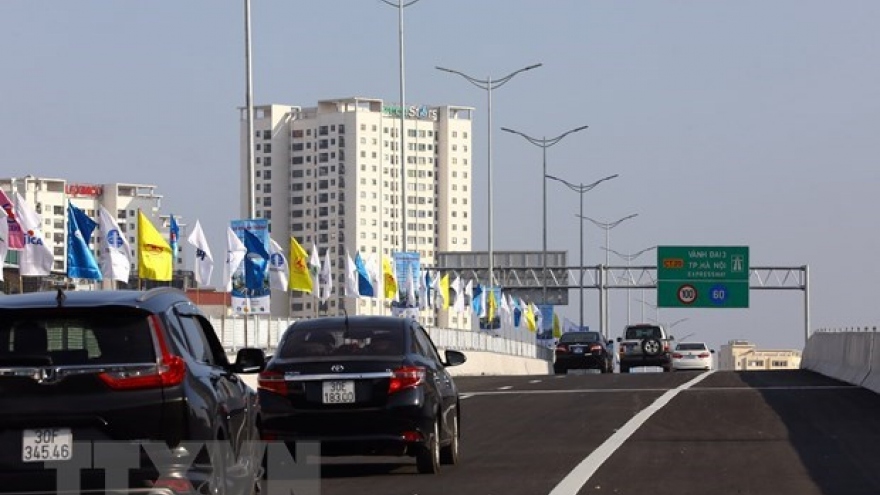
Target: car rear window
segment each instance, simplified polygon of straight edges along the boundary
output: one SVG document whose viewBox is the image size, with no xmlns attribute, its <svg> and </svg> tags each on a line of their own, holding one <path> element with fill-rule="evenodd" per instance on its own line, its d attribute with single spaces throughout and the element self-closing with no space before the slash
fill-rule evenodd
<svg viewBox="0 0 880 495">
<path fill-rule="evenodd" d="M 48 316 L 38 314 L 0 315 L 0 362 L 24 362 L 29 359 L 42 363 L 57 365 L 75 365 L 154 362 L 156 358 L 150 328 L 145 314 L 85 314 L 79 311 L 77 314 Z"/>
<path fill-rule="evenodd" d="M 294 327 L 288 331 L 280 345 L 278 356 L 284 358 L 316 357 L 325 356 L 377 356 L 400 355 L 404 354 L 404 335 L 400 328 L 379 327 L 375 328 L 300 328 Z"/>
<path fill-rule="evenodd" d="M 599 332 L 570 332 L 562 334 L 559 340 L 560 343 L 577 342 L 600 341 Z"/>
<path fill-rule="evenodd" d="M 655 326 L 646 326 L 644 327 L 633 327 L 627 328 L 625 338 L 630 339 L 662 338 L 662 332 L 660 328 Z"/>
<path fill-rule="evenodd" d="M 679 343 L 676 348 L 676 350 L 707 350 L 706 345 L 702 343 Z"/>
</svg>

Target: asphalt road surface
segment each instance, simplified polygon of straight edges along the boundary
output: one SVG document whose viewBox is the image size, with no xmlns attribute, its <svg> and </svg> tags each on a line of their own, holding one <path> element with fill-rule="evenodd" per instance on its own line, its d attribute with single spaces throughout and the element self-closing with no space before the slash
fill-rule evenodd
<svg viewBox="0 0 880 495">
<path fill-rule="evenodd" d="M 411 458 L 321 458 L 321 495 L 412 495 L 493 495 L 658 494 L 875 495 L 880 493 L 880 395 L 808 371 L 796 370 L 765 372 L 695 372 L 515 377 L 476 377 L 456 379 L 463 395 L 461 464 L 442 467 L 439 475 L 419 475 Z"/>
</svg>

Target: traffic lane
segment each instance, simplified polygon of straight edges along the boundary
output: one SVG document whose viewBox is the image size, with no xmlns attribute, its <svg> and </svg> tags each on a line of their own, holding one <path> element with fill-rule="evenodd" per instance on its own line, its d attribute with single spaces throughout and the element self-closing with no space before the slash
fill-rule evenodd
<svg viewBox="0 0 880 495">
<path fill-rule="evenodd" d="M 640 410 L 653 402 L 662 391 L 621 391 L 600 395 L 559 392 L 542 394 L 534 391 L 524 391 L 503 395 L 476 395 L 462 401 L 462 427 L 460 464 L 453 466 L 442 466 L 439 475 L 418 475 L 413 461 L 408 458 L 354 458 L 324 459 L 322 463 L 321 495 L 360 493 L 368 495 L 436 495 L 454 493 L 473 495 L 527 495 L 546 494 L 587 455 Z"/>
<path fill-rule="evenodd" d="M 715 373 L 691 389 L 680 392 L 668 405 L 657 412 L 599 468 L 578 493 L 641 494 L 669 489 L 680 495 L 703 495 L 708 492 L 731 494 L 815 495 L 855 495 L 880 493 L 880 415 L 880 395 L 806 371 L 770 372 Z"/>
<path fill-rule="evenodd" d="M 523 391 L 544 391 L 573 390 L 586 392 L 593 391 L 618 391 L 622 389 L 633 390 L 662 391 L 677 387 L 693 378 L 695 374 L 683 373 L 648 373 L 606 374 L 585 372 L 562 375 L 486 377 L 459 377 L 455 379 L 461 395 L 474 395 L 516 393 Z"/>
</svg>

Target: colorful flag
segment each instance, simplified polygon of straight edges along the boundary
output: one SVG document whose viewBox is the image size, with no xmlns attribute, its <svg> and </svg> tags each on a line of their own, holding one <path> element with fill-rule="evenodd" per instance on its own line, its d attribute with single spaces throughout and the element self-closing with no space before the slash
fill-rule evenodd
<svg viewBox="0 0 880 495">
<path fill-rule="evenodd" d="M 145 214 L 139 210 L 138 217 L 137 241 L 138 247 L 138 273 L 140 278 L 159 281 L 171 281 L 173 268 L 171 248 L 159 232 Z"/>
<path fill-rule="evenodd" d="M 0 209 L 3 209 L 6 216 L 8 235 L 7 239 L 8 249 L 13 250 L 24 250 L 24 233 L 22 228 L 16 219 L 14 204 L 4 191 L 0 190 Z"/>
<path fill-rule="evenodd" d="M 457 313 L 464 313 L 464 291 L 462 287 L 462 282 L 459 276 L 457 274 L 453 283 L 452 281 L 451 287 L 455 292 L 455 297 L 452 304 L 453 310 Z"/>
<path fill-rule="evenodd" d="M 346 248 L 346 259 L 345 282 L 345 297 L 352 298 L 356 298 L 360 295 L 359 292 L 358 268 L 355 262 L 350 255 L 349 251 Z"/>
<path fill-rule="evenodd" d="M 483 297 L 483 290 L 482 286 L 478 283 L 473 289 L 471 304 L 474 314 L 478 316 L 478 317 L 483 314 L 483 309 L 482 305 Z"/>
<path fill-rule="evenodd" d="M 539 334 L 543 333 L 544 327 L 544 316 L 543 312 L 541 308 L 531 303 L 530 305 L 534 316 L 536 329 Z"/>
<path fill-rule="evenodd" d="M 176 262 L 178 256 L 179 246 L 179 227 L 177 223 L 173 214 L 170 215 L 169 238 L 169 244 L 172 251 L 173 262 Z"/>
<path fill-rule="evenodd" d="M 319 276 L 320 280 L 320 290 L 321 292 L 320 299 L 322 303 L 327 301 L 331 297 L 333 288 L 333 282 L 330 252 L 330 247 L 325 252 L 325 258 L 321 268 Z"/>
<path fill-rule="evenodd" d="M 500 298 L 500 302 L 498 311 L 501 319 L 502 326 L 512 327 L 512 319 L 511 308 L 509 304 L 509 298 L 506 294 L 502 293 Z"/>
<path fill-rule="evenodd" d="M 413 274 L 414 266 L 410 265 L 407 271 L 406 277 L 406 306 L 410 308 L 417 308 L 417 303 L 414 272 Z"/>
<path fill-rule="evenodd" d="M 472 307 L 471 304 L 474 294 L 473 280 L 469 280 L 466 285 L 464 289 L 464 295 L 465 297 L 463 303 L 464 307 L 461 312 L 469 313 Z"/>
<path fill-rule="evenodd" d="M 487 290 L 487 321 L 490 328 L 494 328 L 494 320 L 497 308 L 497 303 L 494 289 Z"/>
<path fill-rule="evenodd" d="M 430 304 L 428 300 L 430 291 L 428 281 L 430 280 L 427 269 L 424 269 L 418 278 L 418 304 L 419 308 L 424 310 L 428 308 Z"/>
<path fill-rule="evenodd" d="M 290 269 L 282 248 L 277 242 L 270 238 L 269 255 L 269 283 L 271 289 L 283 291 L 287 291 L 289 286 L 289 277 Z"/>
<path fill-rule="evenodd" d="M 439 291 L 443 299 L 442 309 L 449 309 L 451 301 L 450 293 L 449 292 L 450 290 L 449 273 L 445 273 L 440 279 L 439 286 Z"/>
<path fill-rule="evenodd" d="M 233 287 L 233 277 L 246 256 L 247 249 L 242 242 L 231 228 L 227 226 L 227 248 L 226 261 L 224 267 L 223 282 L 226 292 L 231 292 Z"/>
<path fill-rule="evenodd" d="M 52 251 L 45 243 L 41 230 L 42 220 L 40 216 L 27 202 L 22 196 L 15 192 L 15 216 L 23 232 L 25 244 L 19 258 L 20 276 L 46 276 L 50 274 L 54 259 Z"/>
<path fill-rule="evenodd" d="M 381 262 L 375 253 L 371 253 L 366 261 L 366 269 L 369 276 L 374 293 L 377 298 L 384 298 L 382 269 Z"/>
<path fill-rule="evenodd" d="M 6 256 L 9 248 L 8 243 L 8 225 L 7 220 L 8 216 L 4 209 L 0 207 L 0 281 L 4 281 L 3 270 Z"/>
<path fill-rule="evenodd" d="M 309 270 L 312 283 L 312 295 L 315 297 L 320 297 L 320 280 L 319 276 L 321 267 L 320 256 L 316 244 L 313 244 L 309 261 Z"/>
<path fill-rule="evenodd" d="M 202 285 L 209 285 L 214 266 L 213 257 L 202 228 L 199 221 L 197 220 L 193 229 L 187 239 L 188 243 L 195 248 L 195 268 L 194 273 L 197 284 Z"/>
<path fill-rule="evenodd" d="M 524 307 L 524 317 L 528 330 L 532 332 L 536 331 L 537 327 L 535 319 L 535 314 L 533 305 L 529 304 Z"/>
<path fill-rule="evenodd" d="M 245 287 L 249 290 L 254 291 L 263 289 L 266 278 L 266 274 L 268 266 L 269 254 L 262 240 L 249 230 L 243 228 L 243 243 L 247 250 L 244 261 Z"/>
<path fill-rule="evenodd" d="M 87 216 L 85 212 L 68 201 L 67 216 L 68 223 L 67 228 L 67 276 L 71 278 L 89 279 L 98 281 L 102 281 L 102 274 L 94 255 L 89 246 L 92 233 L 97 226 L 96 222 Z"/>
<path fill-rule="evenodd" d="M 358 294 L 362 297 L 376 297 L 376 292 L 369 273 L 366 267 L 363 259 L 360 255 L 360 252 L 357 252 L 354 260 L 357 272 L 357 282 Z"/>
<path fill-rule="evenodd" d="M 292 235 L 290 238 L 290 260 L 289 289 L 294 290 L 311 293 L 313 291 L 312 280 L 309 272 L 308 261 L 308 256 L 305 250 Z"/>
<path fill-rule="evenodd" d="M 387 256 L 382 256 L 382 267 L 384 287 L 384 298 L 395 301 L 398 300 L 398 285 L 397 280 L 393 272 L 391 261 Z"/>
<path fill-rule="evenodd" d="M 99 206 L 99 223 L 103 236 L 103 245 L 100 252 L 100 260 L 102 275 L 111 280 L 128 283 L 131 271 L 132 255 L 132 249 L 124 234 L 120 230 L 117 223 L 104 206 Z"/>
<path fill-rule="evenodd" d="M 562 333 L 560 321 L 558 314 L 554 311 L 553 315 L 552 330 L 552 334 L 555 339 L 561 337 Z"/>
</svg>

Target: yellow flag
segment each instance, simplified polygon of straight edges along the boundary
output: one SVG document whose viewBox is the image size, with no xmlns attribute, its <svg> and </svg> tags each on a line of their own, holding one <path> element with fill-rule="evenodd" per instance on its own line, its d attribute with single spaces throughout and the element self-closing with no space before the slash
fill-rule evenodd
<svg viewBox="0 0 880 495">
<path fill-rule="evenodd" d="M 311 293 L 313 292 L 312 278 L 308 266 L 308 260 L 309 256 L 306 251 L 292 235 L 290 238 L 290 253 L 288 287 L 291 290 L 296 290 Z"/>
<path fill-rule="evenodd" d="M 139 278 L 160 281 L 172 281 L 172 251 L 169 245 L 146 216 L 139 209 L 138 216 L 137 245 L 138 249 L 138 272 Z"/>
<path fill-rule="evenodd" d="M 487 302 L 487 321 L 490 327 L 492 326 L 497 308 L 497 304 L 495 296 L 495 291 L 491 289 L 488 289 Z"/>
<path fill-rule="evenodd" d="M 537 327 L 534 313 L 532 304 L 527 304 L 524 309 L 524 314 L 527 326 L 530 332 L 535 332 Z"/>
<path fill-rule="evenodd" d="M 396 278 L 393 271 L 391 263 L 388 257 L 383 256 L 382 262 L 383 266 L 384 292 L 384 298 L 396 301 L 398 293 L 398 287 Z"/>
<path fill-rule="evenodd" d="M 449 274 L 445 273 L 441 278 L 439 282 L 439 289 L 443 299 L 442 309 L 449 309 L 450 305 L 450 289 Z"/>
<path fill-rule="evenodd" d="M 554 311 L 553 317 L 552 334 L 554 338 L 559 338 L 562 334 L 560 320 L 558 315 Z"/>
</svg>

